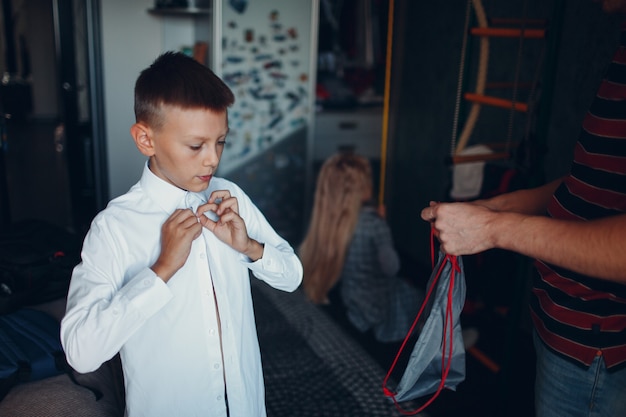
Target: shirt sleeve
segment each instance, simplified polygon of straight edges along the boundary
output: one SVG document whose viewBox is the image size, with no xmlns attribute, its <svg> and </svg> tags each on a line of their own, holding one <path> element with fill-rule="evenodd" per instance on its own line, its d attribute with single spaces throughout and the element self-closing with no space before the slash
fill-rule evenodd
<svg viewBox="0 0 626 417">
<path fill-rule="evenodd" d="M 146 267 L 141 269 L 125 280 L 126 267 L 128 260 L 118 239 L 114 239 L 107 228 L 94 223 L 85 240 L 82 253 L 82 262 L 74 269 L 68 294 L 66 313 L 61 323 L 61 339 L 68 362 L 73 368 L 82 373 L 94 371 L 103 363 L 114 356 L 143 323 L 163 307 L 172 297 L 170 289 L 152 270 Z"/>
<path fill-rule="evenodd" d="M 252 202 L 246 194 L 236 186 L 234 186 L 240 210 L 240 214 L 245 221 L 249 236 L 265 246 L 262 258 L 254 262 L 249 262 L 248 266 L 254 275 L 276 289 L 291 292 L 298 288 L 302 280 L 303 268 L 300 260 L 291 245 L 275 231 L 258 208 Z"/>
<path fill-rule="evenodd" d="M 264 253 L 261 259 L 249 264 L 249 269 L 253 272 L 254 276 L 264 281 L 274 288 L 285 291 L 294 291 L 301 283 L 303 273 L 301 262 L 290 247 L 286 247 L 280 245 L 276 247 L 266 243 L 264 246 Z"/>
</svg>

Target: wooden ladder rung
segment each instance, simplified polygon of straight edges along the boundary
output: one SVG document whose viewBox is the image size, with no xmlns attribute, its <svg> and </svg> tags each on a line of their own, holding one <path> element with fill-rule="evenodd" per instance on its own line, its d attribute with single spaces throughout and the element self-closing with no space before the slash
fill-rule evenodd
<svg viewBox="0 0 626 417">
<path fill-rule="evenodd" d="M 450 158 L 453 164 L 458 164 L 474 162 L 479 162 L 495 160 L 501 160 L 510 159 L 510 153 L 506 152 L 501 152 L 497 153 L 474 154 L 464 155 L 455 155 Z"/>
<path fill-rule="evenodd" d="M 521 112 L 528 112 L 528 106 L 526 103 L 518 102 L 514 102 L 510 100 L 489 96 L 481 95 L 473 93 L 465 93 L 464 98 L 468 101 L 476 103 L 482 104 L 509 109 L 513 108 L 515 110 Z"/>
<path fill-rule="evenodd" d="M 499 37 L 508 38 L 518 38 L 522 36 L 526 39 L 541 39 L 545 38 L 545 29 L 526 29 L 510 28 L 476 27 L 470 29 L 470 34 L 477 36 Z"/>
</svg>

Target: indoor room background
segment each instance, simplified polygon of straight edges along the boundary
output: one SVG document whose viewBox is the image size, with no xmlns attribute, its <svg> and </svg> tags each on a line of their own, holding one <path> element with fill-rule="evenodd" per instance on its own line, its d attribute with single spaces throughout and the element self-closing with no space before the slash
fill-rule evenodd
<svg viewBox="0 0 626 417">
<path fill-rule="evenodd" d="M 247 10 L 236 10 L 225 1 L 199 3 L 200 11 L 181 15 L 154 13 L 154 0 L 75 0 L 70 2 L 2 0 L 2 55 L 3 155 L 0 204 L 3 223 L 36 216 L 84 232 L 92 216 L 112 198 L 124 193 L 138 178 L 144 162 L 128 134 L 133 121 L 132 92 L 136 75 L 164 50 L 190 48 L 200 40 L 208 46 L 207 64 L 223 75 L 236 77 L 239 69 L 227 66 L 239 59 L 227 48 L 269 28 L 278 31 L 271 40 L 257 35 L 254 42 L 284 42 L 284 47 L 267 45 L 281 67 L 270 73 L 275 87 L 283 76 L 298 80 L 270 93 L 271 102 L 262 109 L 281 130 L 269 134 L 264 125 L 232 138 L 243 162 L 222 173 L 241 183 L 280 232 L 297 246 L 306 228 L 316 170 L 326 156 L 338 149 L 352 149 L 372 159 L 396 245 L 409 265 L 429 263 L 429 227 L 419 219 L 420 210 L 431 200 L 449 200 L 453 168 L 449 160 L 455 122 L 461 131 L 470 105 L 457 100 L 461 71 L 468 90 L 476 80 L 480 39 L 465 36 L 466 1 L 429 2 L 368 0 L 283 2 L 267 0 L 249 1 Z M 491 0 L 481 3 L 489 17 L 538 19 L 546 21 L 546 40 L 524 40 L 523 53 L 517 40 L 491 42 L 487 82 L 519 82 L 517 101 L 524 98 L 522 83 L 537 81 L 533 118 L 511 115 L 510 110 L 483 108 L 469 143 L 511 142 L 513 147 L 531 132 L 535 147 L 529 183 L 552 179 L 566 172 L 581 120 L 618 38 L 614 17 L 605 16 L 593 1 L 521 0 L 501 2 Z M 265 25 L 247 33 L 248 23 L 236 24 L 259 9 L 258 21 Z M 468 43 L 464 70 L 460 67 L 464 40 Z M 286 3 L 300 5 L 301 16 L 296 17 Z M 387 23 L 393 21 L 391 42 L 387 40 Z M 513 163 L 511 159 L 494 164 L 507 167 Z M 497 182 L 498 169 L 494 169 L 489 179 Z M 394 7 L 390 20 L 387 12 L 390 4 Z M 506 97 L 511 90 L 498 91 Z"/>
</svg>

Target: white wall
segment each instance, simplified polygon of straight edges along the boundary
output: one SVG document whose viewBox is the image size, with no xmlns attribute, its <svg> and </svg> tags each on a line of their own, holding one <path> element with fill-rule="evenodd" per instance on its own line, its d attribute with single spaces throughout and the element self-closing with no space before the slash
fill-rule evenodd
<svg viewBox="0 0 626 417">
<path fill-rule="evenodd" d="M 126 192 L 138 179 L 146 159 L 136 148 L 128 131 L 134 122 L 133 103 L 134 84 L 139 72 L 148 66 L 161 53 L 167 50 L 179 50 L 186 46 L 193 46 L 195 39 L 209 42 L 210 56 L 216 53 L 215 45 L 211 45 L 212 31 L 212 17 L 208 15 L 167 15 L 155 15 L 148 12 L 154 5 L 154 0 L 101 0 L 101 10 L 106 141 L 108 165 L 109 197 L 114 198 Z M 316 27 L 312 32 L 308 10 L 317 10 L 317 0 L 310 0 L 297 2 L 265 0 L 261 15 L 252 13 L 255 5 L 250 5 L 248 12 L 242 16 L 231 16 L 228 21 L 244 18 L 261 20 L 268 26 L 270 12 L 275 9 L 267 5 L 275 5 L 281 9 L 281 19 L 297 28 L 300 55 L 298 59 L 299 71 L 308 75 L 307 91 L 312 91 L 314 87 L 314 72 L 311 68 L 309 47 L 312 37 L 316 38 Z M 295 15 L 303 16 L 302 4 L 306 4 L 304 25 L 300 26 L 288 17 Z M 306 102 L 308 110 L 302 113 L 310 112 L 315 94 L 309 94 L 311 103 Z M 225 0 L 221 0 L 214 8 L 217 14 L 224 6 Z M 237 35 L 243 30 L 240 26 Z M 287 25 L 284 30 L 293 27 Z M 291 45 L 292 41 L 285 44 Z"/>
<path fill-rule="evenodd" d="M 154 6 L 154 0 L 107 0 L 100 2 L 101 8 L 102 42 L 106 137 L 109 181 L 109 197 L 114 198 L 126 192 L 139 178 L 146 159 L 136 148 L 129 132 L 131 126 L 134 122 L 133 98 L 135 81 L 141 70 L 149 66 L 159 54 L 168 50 L 180 50 L 185 46 L 192 46 L 196 37 L 204 38 L 210 33 L 211 21 L 209 16 L 198 17 L 188 16 L 161 16 L 151 14 L 147 11 Z M 194 25 L 206 18 L 207 29 L 198 34 Z"/>
<path fill-rule="evenodd" d="M 221 75 L 236 96 L 236 101 L 229 110 L 229 132 L 227 146 L 221 159 L 218 175 L 226 175 L 243 166 L 257 156 L 304 127 L 308 128 L 312 124 L 315 93 L 315 67 L 311 52 L 314 48 L 312 41 L 317 39 L 317 16 L 318 2 L 314 0 L 257 0 L 249 2 L 242 14 L 224 0 L 221 17 L 216 16 L 216 25 L 222 25 L 222 60 L 216 63 Z"/>
<path fill-rule="evenodd" d="M 133 101 L 134 83 L 140 71 L 149 65 L 162 50 L 161 27 L 161 20 L 146 11 L 155 4 L 153 0 L 108 0 L 100 2 L 101 8 L 105 113 L 105 120 L 109 183 L 109 196 L 113 198 L 126 192 L 139 178 L 145 159 L 136 148 L 128 131 L 134 122 Z"/>
</svg>

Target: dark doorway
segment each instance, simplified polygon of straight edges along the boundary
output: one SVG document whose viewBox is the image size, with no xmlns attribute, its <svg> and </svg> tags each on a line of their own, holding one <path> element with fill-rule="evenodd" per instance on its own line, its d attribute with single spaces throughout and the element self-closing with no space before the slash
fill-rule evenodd
<svg viewBox="0 0 626 417">
<path fill-rule="evenodd" d="M 104 152 L 100 98 L 98 19 L 94 0 L 2 0 L 2 17 L 0 70 L 3 74 L 0 92 L 1 119 L 3 136 L 0 157 L 0 209 L 3 224 L 28 219 L 40 219 L 79 232 L 85 231 L 93 217 L 106 200 Z"/>
</svg>

